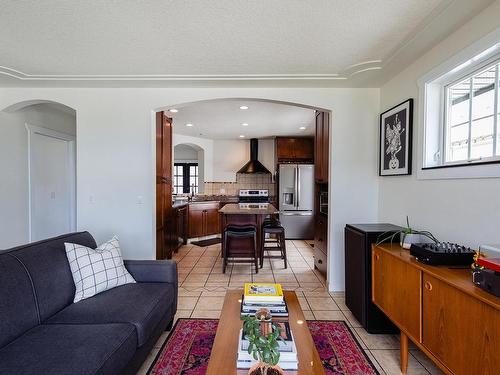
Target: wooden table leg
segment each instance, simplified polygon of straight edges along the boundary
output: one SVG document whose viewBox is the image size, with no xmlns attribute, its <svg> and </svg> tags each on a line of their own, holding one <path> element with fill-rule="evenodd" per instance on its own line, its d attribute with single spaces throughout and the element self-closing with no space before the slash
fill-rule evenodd
<svg viewBox="0 0 500 375">
<path fill-rule="evenodd" d="M 401 330 L 400 337 L 400 357 L 401 365 L 400 363 L 401 372 L 406 375 L 408 364 L 408 336 L 402 331 Z"/>
</svg>

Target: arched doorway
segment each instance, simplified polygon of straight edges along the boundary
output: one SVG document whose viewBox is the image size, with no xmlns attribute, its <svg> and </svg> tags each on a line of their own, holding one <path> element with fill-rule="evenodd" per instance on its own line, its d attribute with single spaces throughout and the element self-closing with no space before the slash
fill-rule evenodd
<svg viewBox="0 0 500 375">
<path fill-rule="evenodd" d="M 38 100 L 18 103 L 2 110 L 0 114 L 0 173 L 6 177 L 0 187 L 0 210 L 2 214 L 0 220 L 0 248 L 6 248 L 24 243 L 43 239 L 76 230 L 76 110 L 56 102 Z"/>
<path fill-rule="evenodd" d="M 195 194 L 204 193 L 204 149 L 197 144 L 189 143 L 176 143 L 175 134 L 173 145 L 174 143 L 173 157 L 174 161 L 173 180 L 173 195 L 186 194 Z"/>
</svg>

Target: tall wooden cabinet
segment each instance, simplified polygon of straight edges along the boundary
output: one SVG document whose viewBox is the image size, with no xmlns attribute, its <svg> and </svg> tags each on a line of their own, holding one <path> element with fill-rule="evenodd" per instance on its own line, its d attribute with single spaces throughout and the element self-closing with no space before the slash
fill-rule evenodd
<svg viewBox="0 0 500 375">
<path fill-rule="evenodd" d="M 467 375 L 472 374 L 497 374 L 500 368 L 500 356 L 497 351 L 500 346 L 500 299 L 478 288 L 472 283 L 470 270 L 442 266 L 438 267 L 426 265 L 418 262 L 405 250 L 394 244 L 374 246 L 372 250 L 372 299 L 401 330 L 401 370 L 405 374 L 408 361 L 408 338 L 447 374 Z"/>
<path fill-rule="evenodd" d="M 314 141 L 312 137 L 276 137 L 275 146 L 276 161 L 278 164 L 283 163 L 314 163 Z"/>
<path fill-rule="evenodd" d="M 329 156 L 330 152 L 329 147 L 329 140 L 330 136 L 329 125 L 329 112 L 316 111 L 316 118 L 315 141 L 314 149 L 315 153 L 315 180 L 320 183 L 328 183 L 329 167 Z"/>
<path fill-rule="evenodd" d="M 219 212 L 219 202 L 197 202 L 195 203 L 190 203 L 188 210 L 188 225 L 189 229 L 188 234 L 189 238 L 206 236 L 220 233 Z"/>
</svg>

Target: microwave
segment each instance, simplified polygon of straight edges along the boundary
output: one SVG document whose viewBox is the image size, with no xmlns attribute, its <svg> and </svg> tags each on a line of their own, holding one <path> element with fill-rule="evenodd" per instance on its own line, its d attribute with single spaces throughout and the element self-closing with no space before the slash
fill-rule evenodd
<svg viewBox="0 0 500 375">
<path fill-rule="evenodd" d="M 327 214 L 328 214 L 328 192 L 320 192 L 319 201 L 319 209 L 320 213 Z"/>
</svg>

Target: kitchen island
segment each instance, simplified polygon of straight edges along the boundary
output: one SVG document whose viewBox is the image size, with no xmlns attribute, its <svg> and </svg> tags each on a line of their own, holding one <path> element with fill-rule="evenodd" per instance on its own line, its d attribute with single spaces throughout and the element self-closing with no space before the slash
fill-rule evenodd
<svg viewBox="0 0 500 375">
<path fill-rule="evenodd" d="M 273 205 L 268 203 L 262 204 L 234 204 L 227 204 L 219 210 L 220 216 L 220 226 L 221 238 L 223 238 L 223 232 L 228 225 L 253 225 L 256 227 L 257 235 L 257 248 L 260 257 L 262 225 L 265 218 L 269 216 L 277 215 L 279 212 Z M 251 251 L 249 242 L 243 240 L 236 244 L 241 249 L 237 249 L 243 253 L 250 253 Z M 222 243 L 222 254 L 224 254 L 224 240 Z"/>
</svg>

